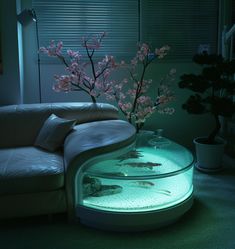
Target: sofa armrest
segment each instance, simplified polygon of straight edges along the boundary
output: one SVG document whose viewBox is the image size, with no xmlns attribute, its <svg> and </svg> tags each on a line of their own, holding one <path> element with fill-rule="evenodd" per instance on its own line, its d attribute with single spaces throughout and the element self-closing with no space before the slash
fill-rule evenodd
<svg viewBox="0 0 235 249">
<path fill-rule="evenodd" d="M 126 121 L 120 120 L 107 120 L 105 121 L 98 121 L 89 123 L 85 123 L 80 125 L 75 126 L 75 130 L 67 136 L 65 140 L 64 147 L 64 154 L 66 185 L 66 189 L 68 200 L 68 209 L 70 212 L 74 205 L 74 199 L 75 177 L 77 172 L 82 165 L 86 161 L 99 155 L 115 151 L 131 144 L 135 141 L 135 137 L 136 131 L 134 127 Z"/>
<path fill-rule="evenodd" d="M 65 140 L 64 147 L 64 153 L 65 169 L 66 173 L 71 170 L 71 167 L 79 167 L 85 162 L 89 159 L 98 155 L 106 153 L 111 152 L 129 145 L 134 142 L 136 130 L 132 125 L 125 121 L 121 120 L 108 120 L 104 121 L 99 121 L 88 123 L 83 124 L 75 126 L 74 131 L 68 135 Z"/>
</svg>

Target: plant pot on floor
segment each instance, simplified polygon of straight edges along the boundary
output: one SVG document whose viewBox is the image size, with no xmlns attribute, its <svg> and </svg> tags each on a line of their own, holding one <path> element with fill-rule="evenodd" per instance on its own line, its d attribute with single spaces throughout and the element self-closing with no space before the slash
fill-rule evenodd
<svg viewBox="0 0 235 249">
<path fill-rule="evenodd" d="M 224 152 L 225 142 L 226 141 L 219 137 L 216 138 L 216 143 L 212 144 L 205 143 L 205 142 L 207 138 L 205 137 L 198 137 L 193 140 L 196 150 L 196 163 L 195 165 L 197 169 L 204 172 L 211 173 L 219 171 L 222 169 L 222 161 Z"/>
</svg>

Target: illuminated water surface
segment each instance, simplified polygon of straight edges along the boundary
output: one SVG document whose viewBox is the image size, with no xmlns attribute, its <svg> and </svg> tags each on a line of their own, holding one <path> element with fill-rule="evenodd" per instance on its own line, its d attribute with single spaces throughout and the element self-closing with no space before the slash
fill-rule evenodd
<svg viewBox="0 0 235 249">
<path fill-rule="evenodd" d="M 91 161 L 87 166 L 83 178 L 89 177 L 97 182 L 99 186 L 89 193 L 84 194 L 80 204 L 84 206 L 100 210 L 122 212 L 138 212 L 158 210 L 177 205 L 187 199 L 193 192 L 192 178 L 193 174 L 193 158 L 190 152 L 180 145 L 169 140 L 168 144 L 164 146 L 152 146 L 148 143 L 143 145 L 137 146 L 135 149 L 117 156 L 113 156 L 112 159 L 103 159 L 95 163 Z"/>
</svg>

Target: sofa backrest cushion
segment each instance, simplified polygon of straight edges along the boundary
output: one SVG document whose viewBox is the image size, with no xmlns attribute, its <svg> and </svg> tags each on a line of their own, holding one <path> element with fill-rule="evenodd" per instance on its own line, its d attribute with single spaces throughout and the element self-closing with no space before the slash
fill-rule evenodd
<svg viewBox="0 0 235 249">
<path fill-rule="evenodd" d="M 103 103 L 99 103 L 95 104 L 86 102 L 68 102 L 66 103 L 51 103 L 29 104 L 25 104 L 4 106 L 0 107 L 0 148 L 7 147 L 28 146 L 33 145 L 39 132 L 45 121 L 51 114 L 55 114 L 59 117 L 69 119 L 76 119 L 78 124 L 83 123 L 102 120 L 118 119 L 118 109 L 110 104 Z"/>
<path fill-rule="evenodd" d="M 34 144 L 34 145 L 49 151 L 53 152 L 59 149 L 63 144 L 64 140 L 67 135 L 73 128 L 76 122 L 76 120 L 75 119 L 71 120 L 60 118 L 54 114 L 51 114 L 48 118 L 44 123 L 38 135 Z"/>
</svg>

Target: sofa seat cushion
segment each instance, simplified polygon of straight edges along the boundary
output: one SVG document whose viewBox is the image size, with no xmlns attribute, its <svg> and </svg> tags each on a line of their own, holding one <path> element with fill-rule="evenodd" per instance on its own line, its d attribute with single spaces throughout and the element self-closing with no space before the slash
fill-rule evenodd
<svg viewBox="0 0 235 249">
<path fill-rule="evenodd" d="M 64 186 L 64 168 L 63 157 L 60 152 L 53 153 L 43 150 L 39 148 L 29 146 L 27 147 L 19 147 L 4 149 L 0 149 L 0 195 L 7 194 L 11 194 L 30 193 L 48 191 L 58 189 Z"/>
</svg>

